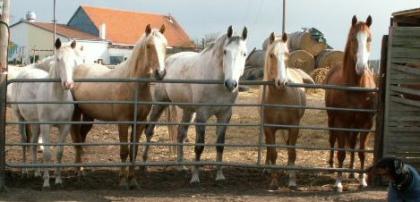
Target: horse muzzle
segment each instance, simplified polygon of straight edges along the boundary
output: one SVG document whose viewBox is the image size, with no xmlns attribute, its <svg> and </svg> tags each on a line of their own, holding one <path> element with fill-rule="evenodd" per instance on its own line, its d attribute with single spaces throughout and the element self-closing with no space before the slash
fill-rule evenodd
<svg viewBox="0 0 420 202">
<path fill-rule="evenodd" d="M 274 84 L 276 88 L 281 89 L 279 88 L 283 88 L 287 85 L 287 81 L 281 81 L 280 79 L 276 79 L 275 81 L 274 79 Z"/>
<path fill-rule="evenodd" d="M 234 92 L 238 87 L 238 82 L 230 79 L 229 80 L 225 80 L 224 84 L 227 89 L 231 92 Z"/>
<path fill-rule="evenodd" d="M 161 70 L 155 70 L 154 74 L 156 75 L 154 75 L 157 80 L 161 80 L 165 77 L 166 73 L 166 72 L 165 68 L 164 70 L 159 71 Z"/>
</svg>

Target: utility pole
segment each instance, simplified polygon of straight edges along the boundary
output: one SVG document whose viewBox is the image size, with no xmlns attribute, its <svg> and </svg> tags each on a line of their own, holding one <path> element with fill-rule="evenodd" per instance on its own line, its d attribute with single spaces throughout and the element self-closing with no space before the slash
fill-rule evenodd
<svg viewBox="0 0 420 202">
<path fill-rule="evenodd" d="M 285 29 L 286 21 L 286 0 L 283 0 L 283 10 L 282 25 L 282 32 L 283 34 L 287 31 Z"/>
<path fill-rule="evenodd" d="M 3 9 L 1 17 L 2 24 L 1 22 L 0 27 L 0 191 L 6 191 L 5 181 L 6 173 L 6 150 L 5 146 L 6 130 L 5 132 L 6 126 L 6 100 L 7 78 L 7 64 L 8 60 L 7 56 L 9 40 L 9 29 L 8 31 L 9 20 L 10 0 L 3 0 Z"/>
<path fill-rule="evenodd" d="M 54 44 L 56 39 L 56 0 L 53 0 L 53 27 L 54 31 L 52 44 Z M 55 48 L 53 48 L 54 52 L 55 54 Z"/>
</svg>

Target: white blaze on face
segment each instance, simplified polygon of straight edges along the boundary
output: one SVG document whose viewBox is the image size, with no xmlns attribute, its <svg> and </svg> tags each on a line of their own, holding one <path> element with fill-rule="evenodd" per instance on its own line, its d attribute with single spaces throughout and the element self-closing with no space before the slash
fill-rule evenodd
<svg viewBox="0 0 420 202">
<path fill-rule="evenodd" d="M 225 81 L 233 81 L 238 83 L 240 78 L 242 75 L 244 71 L 247 54 L 246 41 L 240 39 L 237 41 L 232 42 L 226 46 L 224 50 L 223 67 L 225 79 Z"/>
<path fill-rule="evenodd" d="M 368 35 L 366 32 L 362 31 L 361 30 L 358 34 L 357 32 L 357 38 L 358 46 L 357 53 L 356 69 L 356 73 L 360 75 L 361 74 L 368 68 L 368 62 L 370 55 L 370 53 L 367 46 L 368 40 Z"/>
<path fill-rule="evenodd" d="M 288 49 L 286 43 L 282 42 L 280 42 L 276 44 L 275 49 L 277 49 L 277 66 L 276 85 L 279 84 L 285 85 L 286 84 L 288 79 L 287 73 L 286 60 L 287 58 L 286 54 L 288 53 Z"/>
<path fill-rule="evenodd" d="M 57 55 L 57 60 L 55 64 L 57 69 L 59 72 L 59 76 L 65 89 L 69 89 L 73 88 L 74 84 L 73 77 L 74 70 L 75 68 L 83 63 L 82 57 L 80 57 L 80 55 L 76 53 L 74 49 L 69 47 L 59 49 Z"/>
<path fill-rule="evenodd" d="M 166 50 L 166 46 L 167 42 L 165 37 L 159 33 L 152 33 L 154 34 L 153 39 L 153 44 L 155 47 L 157 59 L 159 64 L 158 69 L 159 73 L 162 74 L 165 70 L 165 60 L 166 54 L 165 56 Z"/>
</svg>

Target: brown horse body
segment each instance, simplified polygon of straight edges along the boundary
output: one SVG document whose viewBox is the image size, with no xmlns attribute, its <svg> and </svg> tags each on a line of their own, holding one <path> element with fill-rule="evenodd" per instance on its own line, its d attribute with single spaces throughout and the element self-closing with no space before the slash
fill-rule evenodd
<svg viewBox="0 0 420 202">
<path fill-rule="evenodd" d="M 287 82 L 298 83 L 314 83 L 314 80 L 300 69 L 286 68 L 284 63 L 285 70 L 280 70 L 278 63 L 284 62 L 279 55 L 285 54 L 287 58 L 288 51 L 286 45 L 287 37 L 285 34 L 282 40 L 276 40 L 273 33 L 270 37 L 270 43 L 268 46 L 266 56 L 264 74 L 264 81 L 270 81 L 274 80 L 276 84 L 275 86 L 266 86 L 266 91 L 261 97 L 261 102 L 264 104 L 276 104 L 293 105 L 306 106 L 306 99 L 305 90 L 302 88 L 294 88 L 285 86 L 278 75 L 285 71 L 287 76 L 283 77 Z M 291 125 L 299 125 L 300 121 L 304 114 L 305 109 L 265 107 L 263 111 L 263 117 L 262 117 L 264 124 Z M 287 139 L 285 140 L 287 145 L 294 146 L 297 141 L 299 133 L 299 128 L 264 127 L 264 131 L 266 144 L 272 145 L 276 144 L 276 139 L 275 135 L 277 130 L 281 129 L 288 131 Z M 266 164 L 276 165 L 277 154 L 276 147 L 267 146 Z M 294 166 L 296 158 L 296 149 L 292 148 L 288 148 L 288 166 Z M 296 187 L 296 176 L 295 171 L 289 171 L 289 187 Z M 277 173 L 273 171 L 270 186 L 271 190 L 278 188 Z"/>
<path fill-rule="evenodd" d="M 155 69 L 156 76 L 161 76 L 157 68 L 160 66 L 164 67 L 163 62 L 159 58 L 165 58 L 167 41 L 163 35 L 164 27 L 161 28 L 160 32 L 151 30 L 149 26 L 146 29 L 146 34 L 134 48 L 132 53 L 129 59 L 112 70 L 102 65 L 85 65 L 79 66 L 75 73 L 75 78 L 141 78 L 150 77 Z M 152 101 L 149 83 L 118 83 L 112 82 L 108 83 L 84 82 L 76 85 L 73 91 L 74 98 L 78 101 L 97 100 L 128 101 L 134 101 L 136 89 L 138 93 L 137 101 Z M 147 116 L 151 109 L 151 105 L 137 105 L 137 113 L 135 114 L 135 104 L 78 104 L 78 109 L 74 116 L 73 120 L 80 120 L 82 113 L 85 120 L 124 121 L 132 121 L 136 119 L 139 121 L 146 121 Z M 129 166 L 128 174 L 125 167 L 121 167 L 120 180 L 120 186 L 128 186 L 127 180 L 131 189 L 137 186 L 134 171 L 134 166 Z M 83 142 L 92 125 L 74 125 L 72 129 L 73 142 Z M 135 161 L 138 149 L 138 145 L 134 146 L 129 149 L 129 145 L 120 145 L 120 156 L 123 163 L 126 161 L 129 154 L 131 161 Z M 134 124 L 119 124 L 118 129 L 120 142 L 124 143 L 128 143 L 128 130 L 131 126 L 134 133 Z M 136 133 L 132 135 L 131 143 L 137 143 L 144 129 L 145 125 L 141 124 L 137 124 L 135 129 Z M 81 146 L 76 146 L 76 164 L 81 162 L 82 149 Z"/>
<path fill-rule="evenodd" d="M 368 88 L 376 88 L 374 77 L 372 72 L 365 66 L 362 73 L 358 74 L 356 70 L 357 61 L 358 61 L 357 55 L 358 47 L 356 36 L 359 32 L 365 32 L 368 36 L 367 50 L 370 50 L 370 39 L 371 35 L 370 30 L 371 18 L 369 17 L 366 23 L 360 22 L 354 17 L 352 26 L 347 41 L 344 58 L 343 65 L 331 69 L 326 78 L 325 82 L 328 84 Z M 376 98 L 376 93 L 368 92 L 356 92 L 330 89 L 326 90 L 325 101 L 327 107 L 347 108 L 368 109 L 374 109 Z M 371 129 L 373 124 L 373 118 L 374 114 L 365 112 L 354 112 L 331 110 L 327 110 L 329 128 L 346 128 Z M 352 150 L 356 145 L 358 136 L 360 133 L 359 146 L 361 150 L 365 148 L 368 132 L 353 132 L 330 130 L 330 138 L 329 136 L 330 145 L 333 149 L 336 140 L 338 144 L 338 148 L 343 149 L 347 144 Z M 338 163 L 338 167 L 342 169 L 346 151 L 337 151 Z M 337 189 L 340 193 L 342 190 L 341 179 L 342 173 L 338 171 L 338 175 L 336 183 Z M 365 152 L 358 152 L 362 170 L 364 168 Z M 333 158 L 334 151 L 330 151 L 329 166 L 334 167 Z M 360 182 L 362 186 L 366 186 L 365 174 L 360 174 Z M 350 168 L 354 168 L 354 152 L 351 152 Z"/>
</svg>

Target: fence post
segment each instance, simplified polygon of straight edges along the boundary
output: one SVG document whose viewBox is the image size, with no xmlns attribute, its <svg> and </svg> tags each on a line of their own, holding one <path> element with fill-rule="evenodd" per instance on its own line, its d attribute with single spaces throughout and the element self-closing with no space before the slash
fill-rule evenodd
<svg viewBox="0 0 420 202">
<path fill-rule="evenodd" d="M 7 77 L 8 47 L 10 39 L 9 26 L 8 28 L 9 20 L 9 10 L 10 0 L 3 0 L 3 9 L 1 17 L 0 34 L 0 95 L 0 191 L 6 191 L 5 181 L 6 173 L 6 156 L 5 141 L 6 119 L 6 99 L 7 81 Z"/>
</svg>

